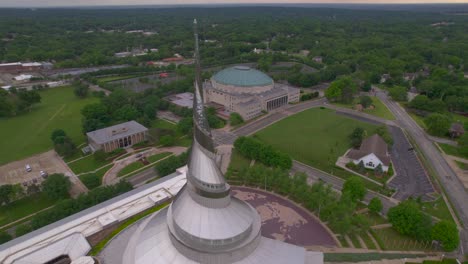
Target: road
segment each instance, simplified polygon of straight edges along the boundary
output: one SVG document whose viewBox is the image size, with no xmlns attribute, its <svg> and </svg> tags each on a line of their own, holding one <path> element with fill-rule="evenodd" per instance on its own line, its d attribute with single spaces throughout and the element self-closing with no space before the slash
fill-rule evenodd
<svg viewBox="0 0 468 264">
<path fill-rule="evenodd" d="M 305 173 L 308 177 L 314 181 L 322 180 L 324 182 L 331 185 L 335 190 L 340 191 L 343 186 L 344 180 L 320 170 L 314 168 L 310 166 L 304 164 L 297 161 L 293 161 L 293 165 L 291 171 L 292 173 L 301 172 Z M 397 201 L 371 191 L 369 191 L 364 199 L 364 201 L 368 203 L 372 198 L 377 197 L 382 201 L 383 207 L 382 213 L 386 214 L 390 208 L 397 205 Z"/>
<path fill-rule="evenodd" d="M 386 93 L 377 89 L 377 97 L 390 109 L 397 119 L 397 123 L 409 133 L 434 169 L 440 182 L 451 202 L 453 206 L 457 211 L 463 226 L 468 227 L 468 195 L 465 190 L 464 187 L 441 154 L 434 145 L 427 135 L 407 113 L 400 105 L 389 99 Z M 468 233 L 466 229 L 461 230 L 461 248 L 459 253 L 463 255 L 468 249 Z"/>
</svg>

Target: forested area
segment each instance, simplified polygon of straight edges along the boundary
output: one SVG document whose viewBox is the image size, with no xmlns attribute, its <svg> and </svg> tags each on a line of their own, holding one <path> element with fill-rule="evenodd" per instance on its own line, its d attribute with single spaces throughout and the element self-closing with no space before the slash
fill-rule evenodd
<svg viewBox="0 0 468 264">
<path fill-rule="evenodd" d="M 25 61 L 53 61 L 56 67 L 94 66 L 108 64 L 124 64 L 137 65 L 141 62 L 169 57 L 176 53 L 190 59 L 193 55 L 192 19 L 197 17 L 199 24 L 202 63 L 205 67 L 255 61 L 260 69 L 271 73 L 276 80 L 286 80 L 295 86 L 306 87 L 345 76 L 363 90 L 370 90 L 370 85 L 379 83 L 383 74 L 389 76 L 383 85 L 389 87 L 392 97 L 400 101 L 407 101 L 405 91 L 414 86 L 422 95 L 408 107 L 425 112 L 441 112 L 446 111 L 467 112 L 468 82 L 463 73 L 468 56 L 468 35 L 465 31 L 468 26 L 467 16 L 457 16 L 435 10 L 415 11 L 354 10 L 318 8 L 238 7 L 234 8 L 209 8 L 81 10 L 76 9 L 0 10 L 0 62 Z M 134 49 L 152 49 L 159 49 L 144 56 L 121 58 L 114 57 L 114 53 Z M 298 65 L 291 67 L 273 67 L 275 62 L 294 61 L 310 67 L 307 71 Z M 337 95 L 344 101 L 357 91 L 356 86 Z M 154 71 L 149 67 L 138 67 L 137 71 Z M 317 55 L 323 59 L 323 63 L 313 60 Z M 263 52 L 252 52 L 256 48 Z M 127 31 L 143 31 L 131 33 Z"/>
</svg>

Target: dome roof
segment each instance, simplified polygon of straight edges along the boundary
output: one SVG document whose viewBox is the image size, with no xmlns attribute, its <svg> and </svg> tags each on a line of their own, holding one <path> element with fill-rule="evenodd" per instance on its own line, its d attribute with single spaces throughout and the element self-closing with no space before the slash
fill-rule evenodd
<svg viewBox="0 0 468 264">
<path fill-rule="evenodd" d="M 243 87 L 264 86 L 273 84 L 273 80 L 269 76 L 262 72 L 252 68 L 245 66 L 233 66 L 235 67 L 230 67 L 222 70 L 215 74 L 212 78 L 217 82 L 226 85 L 230 85 Z"/>
</svg>

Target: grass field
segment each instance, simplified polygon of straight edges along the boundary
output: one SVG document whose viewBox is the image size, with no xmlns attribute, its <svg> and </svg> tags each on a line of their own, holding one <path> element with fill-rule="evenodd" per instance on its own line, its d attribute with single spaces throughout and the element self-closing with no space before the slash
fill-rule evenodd
<svg viewBox="0 0 468 264">
<path fill-rule="evenodd" d="M 334 165 L 338 157 L 344 154 L 350 147 L 349 134 L 357 127 L 361 127 L 366 130 L 368 135 L 372 135 L 377 127 L 377 126 L 352 119 L 342 116 L 336 115 L 334 111 L 326 109 L 310 109 L 282 120 L 260 131 L 253 136 L 273 146 L 279 150 L 290 154 L 294 159 L 325 171 L 333 173 L 337 171 Z"/>
<path fill-rule="evenodd" d="M 108 164 L 112 162 L 108 160 L 101 161 L 97 161 L 94 157 L 94 155 L 89 155 L 79 160 L 67 164 L 74 173 L 77 174 L 83 173 L 90 172 Z"/>
<path fill-rule="evenodd" d="M 139 160 L 128 165 L 118 172 L 117 176 L 119 177 L 126 176 L 127 177 L 131 175 L 127 175 L 139 169 L 140 169 L 148 165 L 145 165 L 141 162 Z M 173 153 L 168 152 L 165 152 L 157 154 L 147 157 L 147 159 L 150 163 L 154 163 L 172 154 Z"/>
<path fill-rule="evenodd" d="M 33 213 L 54 205 L 55 201 L 50 199 L 43 193 L 40 193 L 20 199 L 13 202 L 8 205 L 0 207 L 0 226 L 3 226 L 17 220 L 27 216 Z"/>
<path fill-rule="evenodd" d="M 468 159 L 468 156 L 461 153 L 459 151 L 458 147 L 446 144 L 441 143 L 437 143 L 442 150 L 448 155 L 456 156 L 459 157 L 463 158 Z"/>
<path fill-rule="evenodd" d="M 82 133 L 81 122 L 81 109 L 88 104 L 98 102 L 97 98 L 92 98 L 80 99 L 75 96 L 71 87 L 61 87 L 41 91 L 42 102 L 34 106 L 29 113 L 25 113 L 15 117 L 0 119 L 0 137 L 7 140 L 0 140 L 0 164 L 20 159 L 49 150 L 53 147 L 50 138 L 51 133 L 54 129 L 61 128 L 69 135 L 76 145 L 78 145 L 85 141 L 85 137 Z"/>
<path fill-rule="evenodd" d="M 411 250 L 418 251 L 427 250 L 431 250 L 430 242 L 419 242 L 409 237 L 400 234 L 392 228 L 386 228 L 382 229 L 373 230 L 374 235 L 383 242 L 385 250 Z"/>
<path fill-rule="evenodd" d="M 102 179 L 105 173 L 111 168 L 112 168 L 113 164 L 110 164 L 106 166 L 99 170 L 94 173 L 92 174 L 94 174 L 100 178 L 102 182 Z M 88 174 L 84 174 L 79 176 L 80 180 L 86 175 Z"/>
<path fill-rule="evenodd" d="M 130 164 L 126 166 L 116 174 L 118 175 L 116 176 L 120 177 L 132 172 L 145 166 L 141 161 L 135 161 L 137 162 L 130 163 Z"/>
<path fill-rule="evenodd" d="M 468 170 L 468 163 L 464 163 L 459 161 L 455 161 L 455 162 L 460 169 L 464 170 Z"/>
<path fill-rule="evenodd" d="M 374 96 L 371 96 L 372 102 L 372 104 L 376 107 L 373 109 L 367 109 L 362 112 L 378 117 L 390 120 L 395 120 L 394 116 L 391 112 L 381 101 L 381 100 Z M 338 106 L 353 109 L 355 104 L 359 103 L 359 99 L 357 97 L 352 104 L 335 104 Z"/>
</svg>

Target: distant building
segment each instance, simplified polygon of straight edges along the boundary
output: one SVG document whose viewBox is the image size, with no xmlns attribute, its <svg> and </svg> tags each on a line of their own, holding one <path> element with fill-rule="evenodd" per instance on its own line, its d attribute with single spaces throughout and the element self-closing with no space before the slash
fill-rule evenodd
<svg viewBox="0 0 468 264">
<path fill-rule="evenodd" d="M 135 121 L 131 121 L 101 129 L 90 132 L 87 133 L 88 142 L 93 151 L 102 150 L 106 152 L 110 152 L 118 148 L 125 148 L 146 140 L 147 138 L 147 133 L 148 129 Z"/>
<path fill-rule="evenodd" d="M 6 63 L 0 64 L 0 72 L 18 73 L 28 71 L 35 71 L 39 70 L 43 68 L 43 63 L 37 62 L 29 62 L 27 63 L 15 62 L 13 63 Z M 52 65 L 49 63 L 47 63 L 47 66 Z"/>
<path fill-rule="evenodd" d="M 33 79 L 33 75 L 27 74 L 22 74 L 20 75 L 19 75 L 13 78 L 16 81 L 29 81 L 32 77 Z"/>
<path fill-rule="evenodd" d="M 384 83 L 391 78 L 390 74 L 382 74 L 381 76 L 380 83 Z"/>
<path fill-rule="evenodd" d="M 317 63 L 323 63 L 323 57 L 319 56 L 314 56 L 312 60 Z"/>
<path fill-rule="evenodd" d="M 240 114 L 245 121 L 261 115 L 262 111 L 266 112 L 272 110 L 282 107 L 290 103 L 299 102 L 300 90 L 296 88 L 283 84 L 275 83 L 269 76 L 264 73 L 246 66 L 234 66 L 223 70 L 217 73 L 209 80 L 204 82 L 204 97 L 205 103 L 216 103 L 222 105 L 226 113 L 235 112 Z"/>
<path fill-rule="evenodd" d="M 192 109 L 193 107 L 193 102 L 194 94 L 190 92 L 184 92 L 186 93 L 175 94 L 177 95 L 172 95 L 168 97 L 167 98 L 168 101 L 178 106 Z"/>
<path fill-rule="evenodd" d="M 456 122 L 454 124 L 453 122 L 449 130 L 449 133 L 452 138 L 457 138 L 462 136 L 465 132 L 464 128 L 462 123 Z"/>
<path fill-rule="evenodd" d="M 365 168 L 374 169 L 378 167 L 378 165 L 382 165 L 382 171 L 387 172 L 391 161 L 390 157 L 387 151 L 387 144 L 379 135 L 375 134 L 368 138 L 364 139 L 359 149 L 352 149 L 347 153 L 347 157 L 353 160 L 353 163 L 357 165 L 362 161 Z"/>
</svg>

